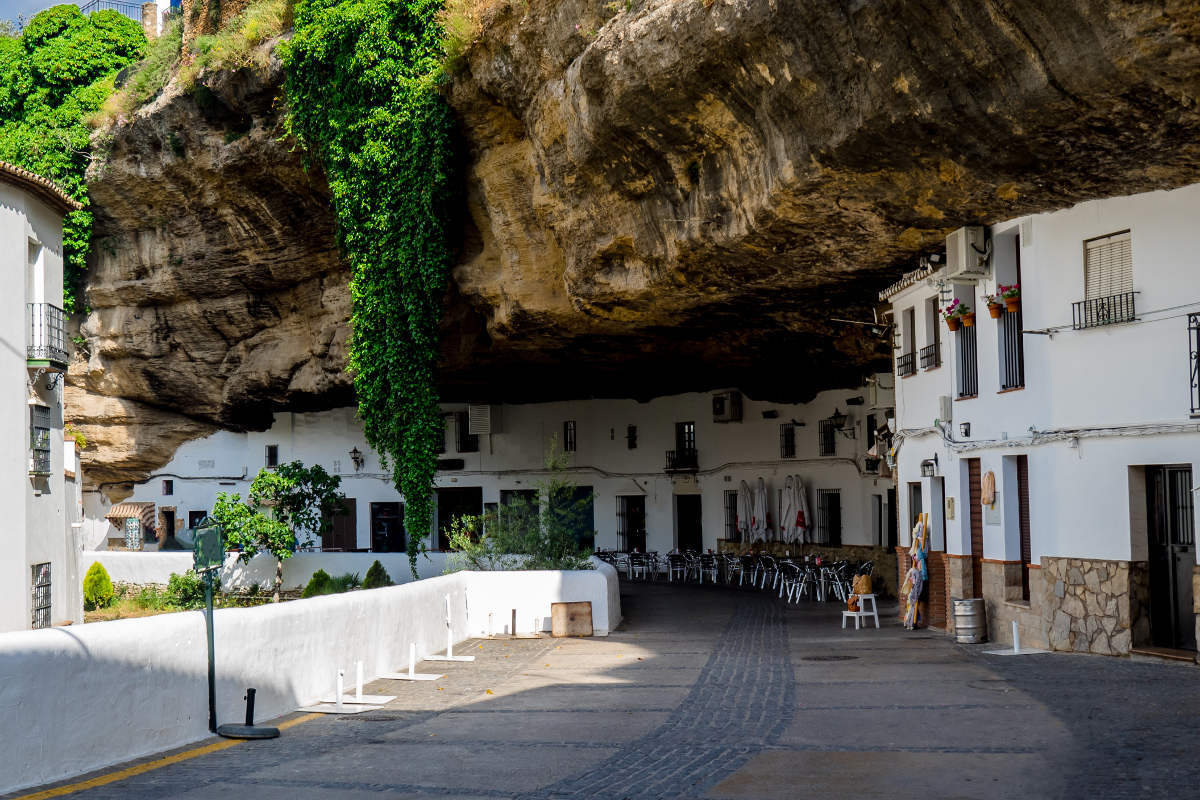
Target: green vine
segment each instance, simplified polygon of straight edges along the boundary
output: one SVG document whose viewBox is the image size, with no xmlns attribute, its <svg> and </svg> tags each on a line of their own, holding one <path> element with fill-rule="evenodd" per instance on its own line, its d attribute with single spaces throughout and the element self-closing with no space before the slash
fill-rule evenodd
<svg viewBox="0 0 1200 800">
<path fill-rule="evenodd" d="M 307 151 L 320 159 L 330 182 L 339 242 L 352 268 L 352 334 L 350 364 L 366 438 L 392 469 L 395 484 L 404 497 L 409 559 L 415 577 L 417 555 L 433 519 L 432 489 L 442 425 L 435 380 L 441 302 L 450 266 L 447 223 L 452 180 L 452 115 L 437 89 L 443 58 L 438 17 L 442 0 L 298 0 L 295 7 L 295 35 L 282 48 L 291 130 Z"/>
<path fill-rule="evenodd" d="M 0 160 L 12 162 L 53 180 L 85 207 L 66 216 L 63 228 L 64 282 L 64 306 L 69 313 L 83 307 L 76 293 L 85 272 L 93 219 L 88 200 L 85 175 L 90 156 L 90 132 L 86 120 L 98 111 L 113 90 L 114 77 L 121 68 L 143 57 L 147 41 L 139 24 L 110 9 L 84 16 L 76 5 L 57 5 L 34 15 L 20 36 L 0 35 Z"/>
</svg>

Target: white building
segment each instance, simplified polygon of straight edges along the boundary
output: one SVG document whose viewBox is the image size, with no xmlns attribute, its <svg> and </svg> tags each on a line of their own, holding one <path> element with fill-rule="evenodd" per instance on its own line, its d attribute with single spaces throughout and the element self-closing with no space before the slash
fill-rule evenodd
<svg viewBox="0 0 1200 800">
<path fill-rule="evenodd" d="M 0 496 L 4 510 L 4 525 L 0 529 L 0 632 L 82 620 L 78 551 L 68 515 L 68 494 L 74 493 L 75 457 L 72 448 L 69 463 L 64 460 L 61 379 L 67 363 L 63 298 L 62 216 L 79 206 L 51 182 L 21 168 L 0 162 L 0 262 L 13 290 L 4 294 L 0 307 L 0 420 Z"/>
<path fill-rule="evenodd" d="M 1019 621 L 1023 644 L 1119 655 L 1141 647 L 1195 650 L 1196 632 L 1194 471 L 1200 458 L 1200 387 L 1197 378 L 1200 321 L 1200 184 L 1186 188 L 1083 203 L 1071 209 L 1004 222 L 985 229 L 987 259 L 949 239 L 944 262 L 911 273 L 880 296 L 891 303 L 896 327 L 897 477 L 903 541 L 920 510 L 931 513 L 932 541 L 929 617 L 933 625 L 946 625 L 949 598 L 985 597 L 992 640 L 1011 641 L 1010 622 Z M 991 319 L 983 297 L 1001 285 L 1020 284 L 1020 311 Z M 973 325 L 951 333 L 939 313 L 955 297 L 978 313 Z M 994 480 L 995 497 L 985 506 L 988 484 Z"/>
<path fill-rule="evenodd" d="M 682 394 L 641 403 L 631 400 L 590 400 L 474 408 L 477 426 L 486 422 L 492 434 L 470 435 L 469 406 L 446 404 L 445 450 L 436 481 L 438 530 L 456 513 L 478 513 L 514 492 L 527 492 L 546 479 L 544 456 L 552 436 L 569 452 L 569 479 L 592 492 L 595 547 L 658 550 L 715 548 L 734 537 L 735 497 L 740 481 L 755 482 L 762 476 L 770 490 L 773 523 L 786 476 L 799 474 L 807 487 L 811 510 L 827 541 L 849 545 L 886 545 L 889 482 L 866 470 L 864 455 L 870 444 L 868 430 L 883 424 L 891 403 L 890 376 L 882 375 L 883 392 L 874 383 L 860 389 L 823 392 L 807 405 L 755 402 L 735 392 Z M 270 431 L 256 433 L 223 432 L 183 445 L 166 467 L 137 487 L 127 502 L 153 503 L 157 509 L 159 534 L 198 522 L 210 508 L 218 491 L 245 493 L 260 468 L 293 460 L 320 465 L 340 476 L 350 506 L 323 541 L 325 549 L 403 550 L 403 501 L 366 442 L 352 407 L 324 412 L 278 414 Z M 105 539 L 117 536 L 102 494 L 87 493 L 88 547 L 102 547 Z M 847 418 L 839 431 L 830 420 L 836 410 Z M 445 544 L 431 538 L 430 550 Z"/>
</svg>

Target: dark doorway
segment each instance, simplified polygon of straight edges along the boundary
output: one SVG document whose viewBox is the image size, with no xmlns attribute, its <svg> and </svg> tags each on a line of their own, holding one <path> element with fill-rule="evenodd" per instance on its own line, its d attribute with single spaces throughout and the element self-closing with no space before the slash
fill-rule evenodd
<svg viewBox="0 0 1200 800">
<path fill-rule="evenodd" d="M 646 548 L 645 505 L 645 495 L 640 495 L 617 496 L 617 529 L 618 549 L 625 552 L 636 550 L 644 552 Z"/>
<path fill-rule="evenodd" d="M 1018 513 L 1022 587 L 1022 600 L 1030 601 L 1030 592 L 1029 571 L 1032 558 L 1031 551 L 1031 541 L 1029 495 L 1028 455 L 1018 455 L 1016 459 L 1018 495 Z"/>
<path fill-rule="evenodd" d="M 1192 479 L 1190 466 L 1147 467 L 1146 475 L 1150 570 L 1150 611 L 1151 633 L 1154 645 L 1167 648 L 1195 650 L 1196 646 L 1192 591 L 1192 575 L 1195 562 Z"/>
<path fill-rule="evenodd" d="M 911 482 L 908 484 L 909 492 L 909 509 L 910 513 L 909 526 L 910 530 L 915 526 L 923 510 L 922 486 L 920 482 Z"/>
<path fill-rule="evenodd" d="M 343 551 L 356 549 L 357 535 L 356 500 L 352 498 L 344 498 L 341 508 L 333 513 L 328 519 L 328 525 L 321 537 L 321 549 L 327 551 Z"/>
<path fill-rule="evenodd" d="M 402 552 L 406 550 L 406 538 L 403 523 L 403 506 L 398 502 L 376 502 L 370 504 L 371 526 L 371 549 L 375 552 Z"/>
<path fill-rule="evenodd" d="M 702 549 L 703 538 L 702 533 L 701 495 L 676 495 L 677 548 L 682 551 L 690 550 L 698 552 Z"/>
<path fill-rule="evenodd" d="M 465 487 L 463 488 L 440 488 L 436 490 L 437 500 L 438 540 L 437 549 L 444 551 L 449 549 L 448 534 L 451 522 L 454 517 L 467 515 L 479 515 L 482 510 L 482 487 Z"/>
<path fill-rule="evenodd" d="M 817 504 L 818 542 L 835 547 L 841 546 L 842 528 L 840 494 L 840 489 L 817 489 Z"/>
<path fill-rule="evenodd" d="M 981 472 L 981 463 L 979 459 L 967 459 L 968 471 L 969 503 L 972 585 L 967 596 L 971 598 L 982 598 L 983 522 Z"/>
<path fill-rule="evenodd" d="M 898 545 L 898 513 L 897 496 L 895 488 L 888 488 L 887 495 L 888 512 L 886 516 L 887 520 L 887 537 L 886 544 L 889 549 L 895 549 Z"/>
</svg>

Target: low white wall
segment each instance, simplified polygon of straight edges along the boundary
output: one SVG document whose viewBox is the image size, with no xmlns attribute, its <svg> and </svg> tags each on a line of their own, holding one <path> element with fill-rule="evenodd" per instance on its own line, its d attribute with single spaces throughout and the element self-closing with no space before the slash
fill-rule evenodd
<svg viewBox="0 0 1200 800">
<path fill-rule="evenodd" d="M 0 794 L 65 778 L 202 739 L 208 735 L 205 630 L 202 612 L 183 612 L 152 617 L 0 635 L 0 740 L 5 743 L 0 763 Z M 421 656 L 445 649 L 445 596 L 451 597 L 454 641 L 485 632 L 487 615 L 515 607 L 529 618 L 548 618 L 551 602 L 591 600 L 595 630 L 606 634 L 621 618 L 616 572 L 599 562 L 596 570 L 575 572 L 456 573 L 379 590 L 359 591 L 254 608 L 217 610 L 214 621 L 219 721 L 238 721 L 244 716 L 244 689 L 257 688 L 257 717 L 264 721 L 333 693 L 335 669 L 344 667 L 352 677 L 354 661 L 362 659 L 367 677 L 405 668 L 410 642 Z"/>
<path fill-rule="evenodd" d="M 284 561 L 283 589 L 299 589 L 305 586 L 315 571 L 322 569 L 331 575 L 355 573 L 362 579 L 372 562 L 378 559 L 396 584 L 403 584 L 413 580 L 407 555 L 403 553 L 317 553 L 299 553 Z M 114 583 L 149 584 L 166 584 L 171 573 L 183 573 L 193 566 L 192 552 L 83 551 L 81 555 L 81 576 L 95 562 L 102 563 Z M 274 585 L 275 563 L 271 556 L 260 555 L 245 563 L 238 560 L 238 553 L 229 553 L 220 574 L 222 586 L 225 590 L 244 589 L 257 585 L 265 588 Z M 422 579 L 442 575 L 445 571 L 448 554 L 440 552 L 429 552 L 418 557 L 418 574 Z"/>
</svg>

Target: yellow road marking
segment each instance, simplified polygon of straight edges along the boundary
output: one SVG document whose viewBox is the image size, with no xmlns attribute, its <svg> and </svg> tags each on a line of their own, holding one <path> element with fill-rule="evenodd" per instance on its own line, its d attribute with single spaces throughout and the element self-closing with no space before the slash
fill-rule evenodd
<svg viewBox="0 0 1200 800">
<path fill-rule="evenodd" d="M 110 773 L 72 784 L 52 788 L 29 794 L 19 796 L 11 800 L 40 800 L 67 795 L 120 781 L 133 776 L 146 773 L 157 769 L 236 746 L 246 740 L 227 739 L 151 761 L 135 765 Z M 284 722 L 277 726 L 281 731 L 295 726 L 320 716 L 320 714 L 310 713 Z"/>
</svg>

